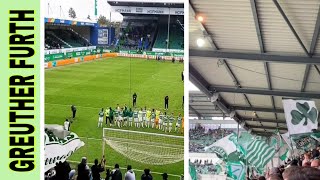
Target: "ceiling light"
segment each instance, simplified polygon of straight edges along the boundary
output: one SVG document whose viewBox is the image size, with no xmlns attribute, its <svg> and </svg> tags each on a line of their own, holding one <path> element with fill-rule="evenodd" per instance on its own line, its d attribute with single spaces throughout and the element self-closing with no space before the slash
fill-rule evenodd
<svg viewBox="0 0 320 180">
<path fill-rule="evenodd" d="M 199 47 L 204 47 L 202 46 L 206 43 L 205 42 L 202 38 L 198 38 L 197 41 L 198 48 Z"/>
<path fill-rule="evenodd" d="M 203 22 L 204 19 L 203 16 L 199 15 L 195 18 L 199 21 L 202 22 Z"/>
</svg>

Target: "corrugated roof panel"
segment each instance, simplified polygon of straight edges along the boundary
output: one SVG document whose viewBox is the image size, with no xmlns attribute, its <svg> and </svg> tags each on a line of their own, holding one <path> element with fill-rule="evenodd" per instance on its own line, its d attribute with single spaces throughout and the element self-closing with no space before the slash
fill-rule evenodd
<svg viewBox="0 0 320 180">
<path fill-rule="evenodd" d="M 250 126 L 260 126 L 260 122 L 254 121 L 246 121 L 246 124 Z"/>
<path fill-rule="evenodd" d="M 260 95 L 255 95 L 249 94 L 251 95 L 247 95 L 247 96 L 253 107 L 261 107 L 272 108 L 272 105 L 270 96 Z"/>
<path fill-rule="evenodd" d="M 246 102 L 244 97 L 243 94 L 231 93 L 219 93 L 224 100 L 230 105 L 236 105 L 247 106 L 247 102 Z"/>
<path fill-rule="evenodd" d="M 247 117 L 254 118 L 254 116 L 253 111 L 238 111 L 240 110 L 236 111 L 238 115 L 240 115 L 242 117 L 246 117 L 249 118 Z"/>
<path fill-rule="evenodd" d="M 257 112 L 258 117 L 262 119 L 275 119 L 275 117 L 274 113 L 270 112 Z"/>
<path fill-rule="evenodd" d="M 190 33 L 189 40 L 189 48 L 192 49 L 193 49 L 212 50 L 213 48 L 207 39 L 207 38 L 204 37 L 203 32 L 201 28 L 200 21 L 199 23 L 191 13 L 192 11 L 190 6 L 189 8 L 190 15 L 189 18 L 189 35 Z M 204 39 L 205 43 L 203 46 L 204 47 L 198 47 L 197 43 L 197 39 L 200 38 Z"/>
<path fill-rule="evenodd" d="M 242 61 L 238 60 L 228 59 L 227 61 L 229 65 L 231 70 L 232 70 L 239 82 L 243 88 L 247 87 L 254 88 L 268 88 L 268 86 L 264 68 L 264 66 L 263 62 Z"/>
<path fill-rule="evenodd" d="M 311 67 L 309 76 L 307 82 L 306 86 L 305 91 L 319 92 L 320 94 L 320 74 L 313 65 Z M 320 66 L 316 66 L 318 67 L 319 70 L 320 68 Z"/>
<path fill-rule="evenodd" d="M 277 125 L 276 123 L 265 122 L 262 122 L 262 125 L 264 126 L 271 127 L 275 127 L 276 129 Z M 263 128 L 264 127 L 262 127 L 262 128 Z"/>
<path fill-rule="evenodd" d="M 305 46 L 309 51 L 313 35 L 320 3 L 320 1 L 318 0 L 310 0 L 306 1 L 296 0 L 285 1 L 281 0 L 283 1 L 279 1 L 280 6 L 281 6 L 288 18 L 294 28 Z"/>
<path fill-rule="evenodd" d="M 205 19 L 205 23 L 214 40 L 220 49 L 231 49 L 244 50 L 259 51 L 260 49 L 255 29 L 255 26 L 251 9 L 250 1 L 246 0 L 228 0 L 224 1 L 192 1 L 195 8 L 199 13 L 206 15 Z"/>
<path fill-rule="evenodd" d="M 304 75 L 305 69 L 305 65 L 301 64 L 295 64 L 275 63 L 269 63 L 269 68 L 272 84 L 273 89 L 280 89 L 296 91 L 300 91 Z"/>
<path fill-rule="evenodd" d="M 278 119 L 283 120 L 285 120 L 285 114 L 283 113 L 277 113 L 277 115 Z"/>
<path fill-rule="evenodd" d="M 254 128 L 251 130 L 258 132 L 265 132 L 265 130 L 260 128 Z"/>
<path fill-rule="evenodd" d="M 266 52 L 278 52 L 301 53 L 305 53 L 301 47 L 291 31 L 287 24 L 274 4 L 271 0 L 269 1 L 261 0 L 257 0 L 257 8 L 259 16 L 260 26 L 261 31 Z"/>
<path fill-rule="evenodd" d="M 195 68 L 210 84 L 219 85 L 234 86 L 233 80 L 231 78 L 228 74 L 224 66 L 220 65 L 219 64 L 217 59 L 213 58 L 209 59 L 210 58 L 194 57 L 190 57 L 190 62 Z"/>
</svg>

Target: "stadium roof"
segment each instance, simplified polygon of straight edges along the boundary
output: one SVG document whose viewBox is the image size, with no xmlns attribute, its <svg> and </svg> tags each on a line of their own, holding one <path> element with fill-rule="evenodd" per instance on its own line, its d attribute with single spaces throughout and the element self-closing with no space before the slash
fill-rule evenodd
<svg viewBox="0 0 320 180">
<path fill-rule="evenodd" d="M 282 132 L 287 131 L 283 109 L 282 98 L 313 99 L 320 109 L 320 49 L 318 38 L 320 27 L 320 1 L 316 0 L 301 1 L 297 0 L 286 1 L 240 0 L 215 1 L 209 0 L 190 0 L 190 23 L 189 27 L 190 35 L 190 81 L 199 88 L 202 92 L 190 92 L 190 116 L 199 116 L 199 117 L 232 115 L 237 122 L 244 123 L 245 129 L 251 129 L 255 134 L 268 135 L 277 128 Z M 205 42 L 202 47 L 198 47 L 196 42 L 198 38 L 203 38 Z M 200 14 L 204 19 L 202 23 L 196 19 Z"/>
<path fill-rule="evenodd" d="M 167 7 L 169 6 L 173 8 L 183 8 L 184 4 L 184 1 L 182 0 L 152 0 L 154 1 L 146 0 L 107 0 L 108 3 L 112 6 L 130 6 L 147 7 Z"/>
</svg>

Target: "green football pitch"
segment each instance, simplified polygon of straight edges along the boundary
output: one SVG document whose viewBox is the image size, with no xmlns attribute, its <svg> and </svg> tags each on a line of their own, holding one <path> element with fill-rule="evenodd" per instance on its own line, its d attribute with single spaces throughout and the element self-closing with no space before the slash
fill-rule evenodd
<svg viewBox="0 0 320 180">
<path fill-rule="evenodd" d="M 71 131 L 77 133 L 85 143 L 85 146 L 81 148 L 77 151 L 68 159 L 75 168 L 83 156 L 87 157 L 89 163 L 92 163 L 96 158 L 101 159 L 102 151 L 102 128 L 97 128 L 98 116 L 100 109 L 110 107 L 115 108 L 118 103 L 121 107 L 125 104 L 132 107 L 132 95 L 135 91 L 138 95 L 137 102 L 137 107 L 141 108 L 144 107 L 157 109 L 163 112 L 164 108 L 164 98 L 167 94 L 170 97 L 168 113 L 173 113 L 176 117 L 180 112 L 183 116 L 182 98 L 183 96 L 183 83 L 181 80 L 181 74 L 183 67 L 182 63 L 163 62 L 134 58 L 120 57 L 116 57 L 81 63 L 49 69 L 45 71 L 45 120 L 46 124 L 58 124 L 62 125 L 66 118 L 71 118 L 71 111 L 70 107 L 73 103 L 77 108 L 76 118 L 71 125 Z M 154 179 L 161 179 L 161 175 L 157 174 L 165 172 L 171 175 L 168 179 L 179 179 L 179 175 L 183 174 L 183 161 L 177 163 L 164 165 L 150 165 L 137 162 L 123 156 L 109 147 L 106 147 L 106 162 L 111 170 L 116 162 L 122 167 L 126 167 L 129 163 L 134 169 L 138 180 L 142 173 L 140 170 L 147 168 L 151 169 Z M 138 129 L 132 127 L 130 128 L 121 128 L 138 131 L 143 131 L 155 133 L 163 133 L 162 131 L 150 128 Z M 177 133 L 171 132 L 170 135 L 182 135 Z M 123 168 L 122 172 L 124 175 L 125 171 Z"/>
</svg>

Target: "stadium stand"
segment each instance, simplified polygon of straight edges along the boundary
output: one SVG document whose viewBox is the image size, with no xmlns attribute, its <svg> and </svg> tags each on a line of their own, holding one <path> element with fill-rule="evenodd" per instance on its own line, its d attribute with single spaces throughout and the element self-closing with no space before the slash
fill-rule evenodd
<svg viewBox="0 0 320 180">
<path fill-rule="evenodd" d="M 219 165 L 215 165 L 211 162 L 213 161 L 206 160 L 202 161 L 200 160 L 196 160 L 193 162 L 190 163 L 196 168 L 197 173 L 202 174 L 219 174 L 221 173 L 221 169 Z"/>
<path fill-rule="evenodd" d="M 50 35 L 50 39 L 59 43 L 62 43 L 61 47 L 66 48 L 77 47 L 81 47 L 88 46 L 91 44 L 83 39 L 83 38 L 73 31 L 69 29 L 46 29 L 46 37 Z M 50 47 L 50 44 L 49 45 Z"/>
<path fill-rule="evenodd" d="M 232 133 L 233 132 L 232 130 L 224 129 L 210 129 L 206 132 L 205 128 L 200 126 L 194 129 L 190 129 L 189 138 L 189 151 L 192 152 L 204 152 L 204 147 L 212 144 L 218 140 Z"/>
<path fill-rule="evenodd" d="M 176 24 L 171 24 L 170 27 L 169 46 L 168 48 L 171 49 L 183 49 L 183 46 L 184 38 L 182 29 Z M 166 24 L 160 24 L 159 27 L 158 33 L 154 46 L 154 48 L 159 48 L 166 49 L 167 47 L 167 43 L 166 43 L 168 32 L 168 25 Z"/>
</svg>

